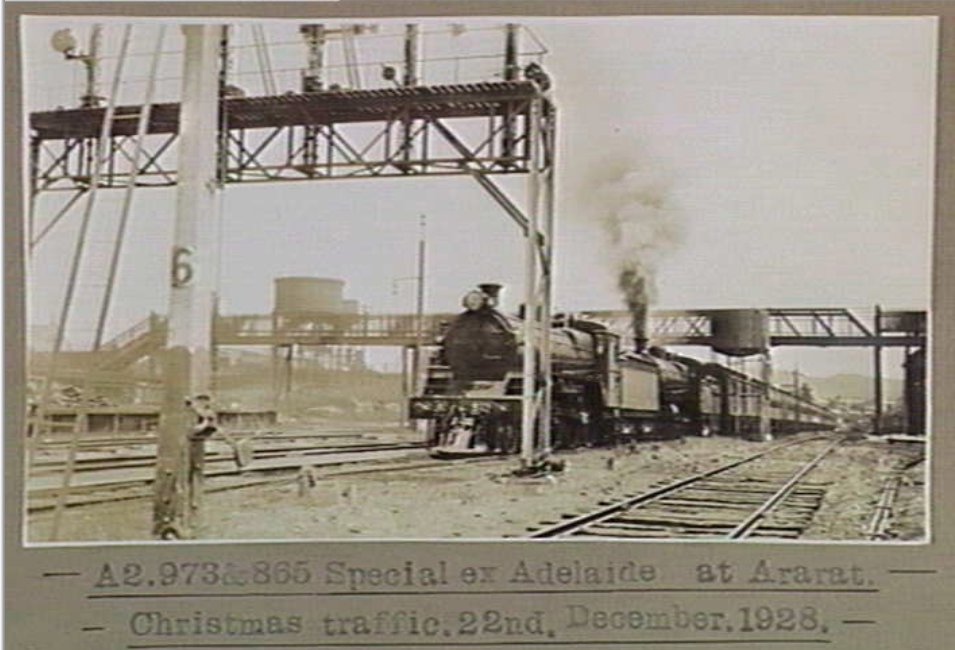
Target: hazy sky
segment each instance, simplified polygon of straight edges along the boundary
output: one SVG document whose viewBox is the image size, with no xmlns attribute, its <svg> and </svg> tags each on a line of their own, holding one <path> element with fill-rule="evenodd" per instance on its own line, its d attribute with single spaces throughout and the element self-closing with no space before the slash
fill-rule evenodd
<svg viewBox="0 0 955 650">
<path fill-rule="evenodd" d="M 543 64 L 553 79 L 560 118 L 556 300 L 559 309 L 620 308 L 613 251 L 601 223 L 629 197 L 654 197 L 652 218 L 665 223 L 666 244 L 656 251 L 658 307 L 822 306 L 926 308 L 929 302 L 930 242 L 933 171 L 936 22 L 933 18 L 642 17 L 605 19 L 523 20 L 549 48 Z M 461 295 L 478 282 L 494 279 L 507 285 L 506 304 L 514 308 L 522 292 L 522 245 L 512 222 L 469 177 L 230 186 L 225 193 L 221 292 L 224 312 L 269 312 L 273 277 L 284 275 L 336 276 L 347 280 L 346 294 L 377 311 L 413 309 L 413 283 L 393 280 L 413 275 L 418 215 L 428 215 L 428 310 L 457 310 Z M 119 331 L 151 311 L 166 311 L 167 253 L 172 231 L 172 190 L 145 190 L 137 196 L 112 330 Z M 36 19 L 26 26 L 28 110 L 44 110 L 75 103 L 81 70 L 50 50 L 48 40 L 54 29 L 70 26 L 84 39 L 89 23 Z M 29 293 L 34 320 L 51 323 L 61 298 L 79 210 L 37 249 Z M 294 23 L 266 22 L 268 39 L 280 44 L 272 52 L 280 92 L 295 88 L 304 57 Z M 836 363 L 827 351 L 778 351 L 777 362 L 823 373 L 863 369 L 869 354 L 841 352 Z M 425 44 L 426 55 L 469 46 L 496 54 L 504 37 L 498 30 L 474 32 L 465 44 Z M 251 49 L 237 61 L 237 83 L 261 95 Z M 104 193 L 96 213 L 100 229 L 116 213 L 121 193 Z M 175 93 L 179 62 L 170 56 L 161 91 Z M 53 214 L 61 198 L 43 196 L 37 208 L 40 225 Z M 154 30 L 137 27 L 136 52 L 152 48 Z M 103 229 L 91 248 L 90 264 L 104 258 Z M 523 178 L 502 181 L 515 198 L 523 194 Z M 147 58 L 134 57 L 129 69 L 141 79 Z M 79 312 L 70 330 L 88 329 L 91 320 Z M 392 41 L 361 48 L 372 59 Z M 172 29 L 168 50 L 182 47 L 178 29 Z M 111 25 L 106 45 L 115 52 L 117 25 Z M 96 290 L 90 286 L 78 304 L 93 304 Z M 472 27 L 498 27 L 505 21 L 467 22 Z M 142 84 L 126 85 L 127 98 L 142 92 Z M 238 31 L 248 44 L 250 27 Z M 400 48 L 386 54 L 400 59 Z"/>
</svg>

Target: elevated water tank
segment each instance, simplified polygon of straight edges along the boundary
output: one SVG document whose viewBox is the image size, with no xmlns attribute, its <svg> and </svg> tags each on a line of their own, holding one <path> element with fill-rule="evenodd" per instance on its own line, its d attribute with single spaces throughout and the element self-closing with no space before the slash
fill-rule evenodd
<svg viewBox="0 0 955 650">
<path fill-rule="evenodd" d="M 360 304 L 358 300 L 346 299 L 342 301 L 340 308 L 340 312 L 344 314 L 358 314 L 360 310 Z"/>
<path fill-rule="evenodd" d="M 711 311 L 711 326 L 712 348 L 717 351 L 730 356 L 747 356 L 768 351 L 769 345 L 769 334 L 768 327 L 769 319 L 767 310 L 751 309 L 728 309 Z"/>
<path fill-rule="evenodd" d="M 282 277 L 274 279 L 274 313 L 278 314 L 309 313 L 340 313 L 342 309 L 344 288 L 345 282 L 340 279 L 308 277 Z"/>
</svg>

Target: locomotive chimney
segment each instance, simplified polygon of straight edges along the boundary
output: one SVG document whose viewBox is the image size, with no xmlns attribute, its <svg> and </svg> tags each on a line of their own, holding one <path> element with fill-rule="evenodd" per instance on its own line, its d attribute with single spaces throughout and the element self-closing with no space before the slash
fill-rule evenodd
<svg viewBox="0 0 955 650">
<path fill-rule="evenodd" d="M 499 298 L 502 288 L 502 284 L 492 283 L 483 283 L 478 285 L 478 287 L 482 292 L 488 296 L 490 306 L 495 307 L 499 304 Z"/>
<path fill-rule="evenodd" d="M 634 335 L 634 344 L 636 352 L 644 352 L 647 347 L 649 339 L 647 332 L 648 328 L 648 311 L 646 302 L 641 304 L 635 304 L 631 306 L 632 314 L 632 320 Z"/>
</svg>

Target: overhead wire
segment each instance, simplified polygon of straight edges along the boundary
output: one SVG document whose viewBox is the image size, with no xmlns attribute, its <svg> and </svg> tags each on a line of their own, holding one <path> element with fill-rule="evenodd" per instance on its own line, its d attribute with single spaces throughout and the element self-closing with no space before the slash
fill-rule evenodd
<svg viewBox="0 0 955 650">
<path fill-rule="evenodd" d="M 102 343 L 103 335 L 112 299 L 119 264 L 137 182 L 144 141 L 147 133 L 156 84 L 155 80 L 160 58 L 162 45 L 165 35 L 166 26 L 162 25 L 159 30 L 155 48 L 150 66 L 150 74 L 142 106 L 138 120 L 134 149 L 130 161 L 130 171 L 125 188 L 120 218 L 109 267 L 104 298 L 102 302 L 94 342 L 94 350 L 98 350 Z"/>
<path fill-rule="evenodd" d="M 85 247 L 106 155 L 107 143 L 111 142 L 112 125 L 115 112 L 116 101 L 131 34 L 131 25 L 127 24 L 123 30 L 119 58 L 116 66 L 96 148 L 86 205 L 82 216 L 68 278 L 67 285 L 47 373 L 47 379 L 40 407 L 41 418 L 45 418 L 45 412 L 49 406 L 56 374 L 58 357 L 62 349 Z M 51 540 L 57 540 L 74 467 L 80 427 L 82 418 L 78 417 L 74 426 L 61 488 L 57 494 L 51 531 Z"/>
</svg>

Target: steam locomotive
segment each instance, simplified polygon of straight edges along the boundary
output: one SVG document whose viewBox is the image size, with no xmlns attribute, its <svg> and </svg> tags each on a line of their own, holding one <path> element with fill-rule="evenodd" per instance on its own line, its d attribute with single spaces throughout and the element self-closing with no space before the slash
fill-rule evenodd
<svg viewBox="0 0 955 650">
<path fill-rule="evenodd" d="M 551 328 L 552 390 L 552 445 L 557 448 L 619 444 L 623 442 L 693 435 L 735 435 L 754 438 L 760 430 L 760 399 L 768 391 L 770 427 L 774 434 L 834 428 L 832 413 L 808 400 L 715 363 L 705 363 L 654 347 L 645 349 L 639 340 L 635 350 L 622 350 L 620 337 L 598 322 L 559 316 Z M 446 457 L 496 453 L 516 453 L 520 447 L 523 320 L 497 310 L 500 285 L 485 284 L 463 296 L 464 311 L 449 323 L 429 366 L 421 394 L 410 400 L 410 417 L 426 422 L 433 456 Z"/>
</svg>

